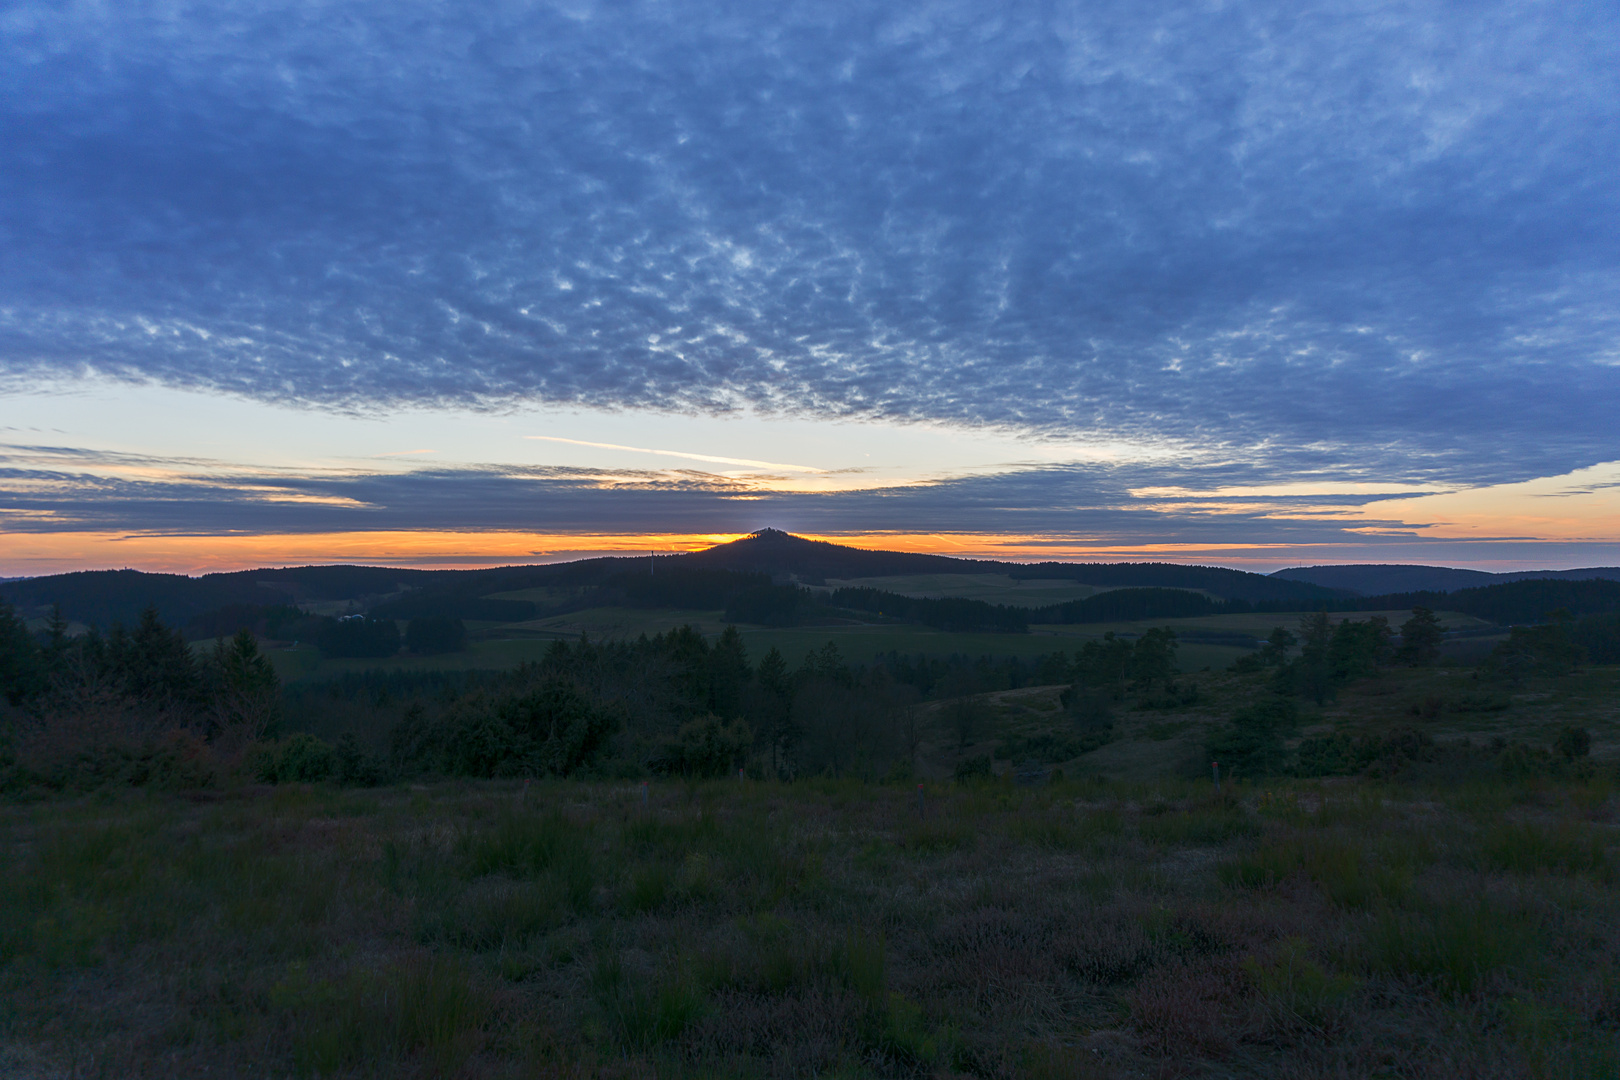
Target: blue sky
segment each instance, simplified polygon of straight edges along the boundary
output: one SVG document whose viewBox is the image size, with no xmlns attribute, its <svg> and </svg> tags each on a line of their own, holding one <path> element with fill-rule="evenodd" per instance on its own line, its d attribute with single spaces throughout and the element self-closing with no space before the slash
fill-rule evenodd
<svg viewBox="0 0 1620 1080">
<path fill-rule="evenodd" d="M 202 566 L 203 537 L 259 537 L 251 558 L 298 557 L 365 555 L 363 533 L 543 534 L 543 546 L 454 544 L 468 563 L 620 538 L 727 535 L 767 524 L 833 536 L 954 535 L 971 551 L 1150 552 L 1236 564 L 1401 560 L 1476 565 L 1581 565 L 1620 561 L 1620 424 L 1620 12 L 1597 3 L 854 4 L 269 2 L 0 4 L 0 532 L 0 574 L 82 565 Z"/>
</svg>

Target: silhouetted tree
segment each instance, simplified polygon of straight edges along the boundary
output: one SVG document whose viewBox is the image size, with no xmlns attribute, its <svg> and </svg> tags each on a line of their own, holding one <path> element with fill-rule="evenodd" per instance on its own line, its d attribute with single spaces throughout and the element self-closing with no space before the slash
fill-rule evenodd
<svg viewBox="0 0 1620 1080">
<path fill-rule="evenodd" d="M 1170 682 L 1178 671 L 1176 660 L 1177 643 L 1174 631 L 1168 628 L 1161 627 L 1148 630 L 1138 638 L 1131 652 L 1130 668 L 1134 687 L 1141 689 L 1150 689 L 1157 685 Z"/>
<path fill-rule="evenodd" d="M 1395 655 L 1399 662 L 1412 666 L 1422 666 L 1432 663 L 1438 658 L 1444 634 L 1438 619 L 1432 610 L 1424 607 L 1414 607 L 1410 618 L 1401 627 L 1401 645 Z"/>
</svg>

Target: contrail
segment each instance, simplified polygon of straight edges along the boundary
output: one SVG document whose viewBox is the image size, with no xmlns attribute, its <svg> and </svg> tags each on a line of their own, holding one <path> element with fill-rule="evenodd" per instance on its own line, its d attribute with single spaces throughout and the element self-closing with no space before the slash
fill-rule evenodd
<svg viewBox="0 0 1620 1080">
<path fill-rule="evenodd" d="M 675 457 L 707 462 L 807 473 L 823 473 L 828 471 L 815 467 L 692 453 L 661 449 L 655 449 L 540 435 L 529 435 L 522 438 L 557 442 L 589 447 Z"/>
</svg>

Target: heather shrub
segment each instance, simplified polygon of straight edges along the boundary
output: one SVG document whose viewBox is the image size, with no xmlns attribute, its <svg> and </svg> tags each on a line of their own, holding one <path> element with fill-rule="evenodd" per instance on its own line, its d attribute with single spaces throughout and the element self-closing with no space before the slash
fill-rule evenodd
<svg viewBox="0 0 1620 1080">
<path fill-rule="evenodd" d="M 1328 972 L 1312 959 L 1309 943 L 1300 937 L 1287 937 L 1278 942 L 1267 956 L 1246 958 L 1241 965 L 1249 981 L 1261 998 L 1273 1022 L 1283 1027 L 1302 1026 L 1321 1030 L 1340 1019 L 1344 1005 L 1356 986 L 1356 981 L 1345 974 Z"/>
</svg>

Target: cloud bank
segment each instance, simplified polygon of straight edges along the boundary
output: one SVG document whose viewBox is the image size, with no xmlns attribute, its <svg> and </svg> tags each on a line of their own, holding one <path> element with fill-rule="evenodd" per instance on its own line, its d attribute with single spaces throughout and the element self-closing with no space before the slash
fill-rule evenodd
<svg viewBox="0 0 1620 1080">
<path fill-rule="evenodd" d="M 736 410 L 1000 426 L 1044 436 L 1158 441 L 1267 471 L 1500 483 L 1611 459 L 1620 386 L 1620 15 L 1605 3 L 988 3 L 495 2 L 131 2 L 114 5 L 8 4 L 0 14 L 0 372 L 16 386 L 91 372 L 336 409 L 545 401 L 615 409 Z"/>
<path fill-rule="evenodd" d="M 644 471 L 512 466 L 422 468 L 393 472 L 302 472 L 231 467 L 201 459 L 155 459 L 62 447 L 0 445 L 0 529 L 13 533 L 129 532 L 150 535 L 288 535 L 345 532 L 524 531 L 597 535 L 648 533 L 737 534 L 768 525 L 817 534 L 920 533 L 1008 534 L 1033 542 L 1087 542 L 1126 546 L 1257 542 L 1275 545 L 1345 542 L 1372 528 L 1387 538 L 1415 539 L 1419 529 L 1401 519 L 1402 493 L 1265 494 L 1222 495 L 1196 491 L 1229 476 L 1200 470 L 1095 465 L 1049 467 L 891 488 L 818 493 L 765 490 L 755 483 L 689 470 Z M 1354 512 L 1383 502 L 1391 508 L 1380 518 Z"/>
</svg>

